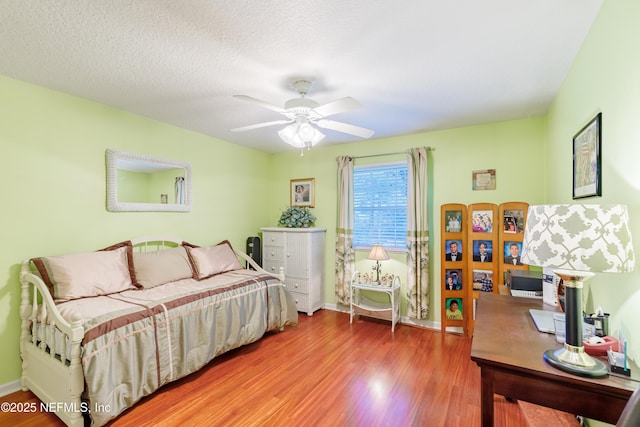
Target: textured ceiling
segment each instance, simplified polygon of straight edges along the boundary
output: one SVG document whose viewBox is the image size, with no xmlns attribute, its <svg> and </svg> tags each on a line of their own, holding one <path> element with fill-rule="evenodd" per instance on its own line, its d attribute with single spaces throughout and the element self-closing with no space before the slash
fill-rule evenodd
<svg viewBox="0 0 640 427">
<path fill-rule="evenodd" d="M 280 125 L 236 134 L 229 129 L 282 118 L 277 112 L 231 97 L 235 94 L 248 95 L 280 106 L 297 95 L 291 85 L 292 78 L 305 77 L 315 79 L 308 96 L 322 104 L 347 96 L 357 99 L 364 107 L 330 117 L 336 120 L 375 130 L 377 138 L 534 116 L 544 114 L 566 75 L 600 7 L 603 0 L 403 0 L 399 1 L 381 0 L 211 0 L 207 1 L 127 0 L 0 0 L 0 74 L 69 93 L 235 143 L 274 153 L 291 149 L 277 137 Z M 323 131 L 327 136 L 321 145 L 355 141 L 360 138 L 333 131 Z"/>
</svg>

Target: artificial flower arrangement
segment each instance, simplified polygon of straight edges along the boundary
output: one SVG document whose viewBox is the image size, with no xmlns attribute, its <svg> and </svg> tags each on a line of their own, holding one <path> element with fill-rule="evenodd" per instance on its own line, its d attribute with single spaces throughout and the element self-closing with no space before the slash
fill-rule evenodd
<svg viewBox="0 0 640 427">
<path fill-rule="evenodd" d="M 282 214 L 279 221 L 279 225 L 290 228 L 307 228 L 312 227 L 316 220 L 316 217 L 311 214 L 308 208 L 298 207 L 290 207 L 285 210 Z"/>
</svg>

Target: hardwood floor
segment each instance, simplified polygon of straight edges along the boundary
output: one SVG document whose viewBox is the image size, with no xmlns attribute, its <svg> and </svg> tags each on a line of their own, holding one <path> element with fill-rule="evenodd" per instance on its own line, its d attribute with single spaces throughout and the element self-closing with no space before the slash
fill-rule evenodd
<svg viewBox="0 0 640 427">
<path fill-rule="evenodd" d="M 182 425 L 187 426 L 456 426 L 480 426 L 480 370 L 470 359 L 471 338 L 399 324 L 392 335 L 389 322 L 361 318 L 350 325 L 348 314 L 321 309 L 311 317 L 301 313 L 299 325 L 278 333 L 270 333 L 259 341 L 218 357 L 200 371 L 164 387 L 140 402 L 110 423 L 110 426 Z M 0 425 L 27 426 L 63 425 L 55 415 L 40 412 L 33 414 L 0 413 Z M 496 395 L 496 426 L 521 426 L 526 424 L 517 406 Z M 40 402 L 29 392 L 17 392 L 0 399 L 4 402 Z"/>
</svg>

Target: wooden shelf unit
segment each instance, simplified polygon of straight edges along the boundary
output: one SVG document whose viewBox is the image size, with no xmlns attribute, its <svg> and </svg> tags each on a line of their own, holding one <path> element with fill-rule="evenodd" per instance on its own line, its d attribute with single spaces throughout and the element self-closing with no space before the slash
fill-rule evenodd
<svg viewBox="0 0 640 427">
<path fill-rule="evenodd" d="M 465 335 L 471 336 L 471 332 L 469 320 L 472 316 L 473 309 L 472 296 L 472 288 L 468 272 L 466 258 L 468 254 L 465 249 L 467 240 L 467 208 L 465 204 L 451 203 L 441 206 L 441 273 L 440 277 L 441 299 L 441 331 L 446 332 L 446 327 L 460 327 Z M 462 315 L 462 320 L 448 317 L 447 312 L 452 301 L 457 301 Z M 455 261 L 451 260 L 450 254 L 454 245 L 461 254 Z M 453 290 L 447 284 L 449 278 L 453 283 Z"/>
<path fill-rule="evenodd" d="M 522 202 L 510 202 L 499 205 L 499 216 L 503 223 L 499 237 L 499 246 L 501 251 L 501 255 L 499 261 L 499 284 L 506 285 L 506 273 L 508 269 L 523 270 L 528 270 L 529 266 L 521 263 L 516 265 L 507 262 L 507 255 L 510 254 L 510 246 L 515 244 L 518 248 L 518 257 L 522 250 L 522 245 L 528 210 L 528 203 Z M 504 224 L 512 217 L 515 222 L 512 230 L 506 230 L 511 227 Z"/>
<path fill-rule="evenodd" d="M 440 287 L 441 291 L 441 331 L 446 332 L 447 327 L 461 327 L 465 336 L 472 336 L 475 324 L 475 301 L 483 291 L 499 294 L 500 285 L 505 285 L 505 276 L 508 269 L 529 270 L 529 265 L 509 263 L 510 247 L 515 244 L 519 256 L 521 251 L 528 206 L 526 202 L 509 202 L 498 205 L 491 203 L 478 203 L 467 205 L 455 203 L 441 205 L 441 241 L 440 245 L 441 261 Z M 457 300 L 462 314 L 462 319 L 447 318 L 447 310 L 452 300 Z M 449 255 L 452 242 L 457 245 L 462 255 L 453 261 Z M 456 278 L 457 285 L 448 283 L 452 276 Z M 487 250 L 483 260 L 482 254 L 481 245 Z"/>
</svg>

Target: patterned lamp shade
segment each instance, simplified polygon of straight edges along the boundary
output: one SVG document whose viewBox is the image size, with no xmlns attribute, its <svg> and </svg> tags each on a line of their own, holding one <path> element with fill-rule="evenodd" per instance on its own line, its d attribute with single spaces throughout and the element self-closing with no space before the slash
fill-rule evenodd
<svg viewBox="0 0 640 427">
<path fill-rule="evenodd" d="M 628 214 L 627 207 L 623 205 L 594 205 L 568 204 L 566 205 L 537 205 L 529 207 L 523 244 L 521 260 L 525 264 L 578 271 L 599 272 L 633 272 L 635 261 L 631 235 L 628 225 Z"/>
</svg>

